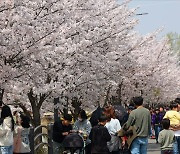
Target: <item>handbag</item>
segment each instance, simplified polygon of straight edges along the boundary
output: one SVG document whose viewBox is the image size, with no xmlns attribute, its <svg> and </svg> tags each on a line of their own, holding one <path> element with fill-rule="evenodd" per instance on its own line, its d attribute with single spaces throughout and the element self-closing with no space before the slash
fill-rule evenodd
<svg viewBox="0 0 180 154">
<path fill-rule="evenodd" d="M 133 120 L 132 125 L 128 128 L 126 128 L 126 124 L 125 123 L 119 132 L 118 131 L 118 136 L 122 137 L 125 136 L 127 137 L 126 144 L 127 142 L 128 148 L 129 150 L 132 143 L 137 136 L 137 134 L 135 126 L 134 127 L 135 120 Z"/>
<path fill-rule="evenodd" d="M 14 153 L 19 153 L 20 151 L 22 141 L 21 136 L 21 134 L 22 130 L 18 128 L 17 131 L 17 136 L 14 136 L 13 150 Z"/>
</svg>

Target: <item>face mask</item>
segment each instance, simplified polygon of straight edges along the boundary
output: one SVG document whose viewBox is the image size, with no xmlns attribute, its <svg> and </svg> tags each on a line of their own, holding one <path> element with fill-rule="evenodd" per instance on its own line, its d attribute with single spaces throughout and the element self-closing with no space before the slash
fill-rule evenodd
<svg viewBox="0 0 180 154">
<path fill-rule="evenodd" d="M 78 118 L 79 121 L 83 121 L 82 118 Z"/>
</svg>

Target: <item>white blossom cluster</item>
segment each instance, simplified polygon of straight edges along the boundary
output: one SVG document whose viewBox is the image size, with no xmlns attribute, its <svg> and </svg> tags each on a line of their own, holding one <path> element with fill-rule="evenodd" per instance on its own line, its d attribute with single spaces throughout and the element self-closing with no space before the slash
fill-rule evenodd
<svg viewBox="0 0 180 154">
<path fill-rule="evenodd" d="M 8 102 L 20 101 L 25 104 L 29 105 L 28 93 L 32 92 L 34 97 L 39 101 L 44 93 L 45 95 L 45 109 L 53 107 L 52 102 L 53 97 L 68 97 L 70 101 L 74 97 L 81 99 L 85 108 L 93 108 L 97 101 L 103 99 L 106 94 L 109 87 L 111 87 L 110 95 L 114 95 L 120 83 L 122 83 L 122 100 L 126 101 L 133 96 L 142 94 L 147 100 L 156 101 L 157 98 L 162 101 L 169 100 L 177 96 L 180 82 L 179 68 L 176 64 L 176 57 L 171 56 L 166 40 L 156 41 L 156 32 L 145 36 L 139 36 L 139 34 L 133 31 L 134 27 L 138 22 L 134 17 L 135 9 L 131 10 L 127 7 L 128 1 L 119 4 L 114 0 L 18 0 L 10 0 L 8 1 L 0 1 L 0 88 L 5 90 L 4 100 Z M 65 104 L 61 102 L 60 106 Z"/>
</svg>

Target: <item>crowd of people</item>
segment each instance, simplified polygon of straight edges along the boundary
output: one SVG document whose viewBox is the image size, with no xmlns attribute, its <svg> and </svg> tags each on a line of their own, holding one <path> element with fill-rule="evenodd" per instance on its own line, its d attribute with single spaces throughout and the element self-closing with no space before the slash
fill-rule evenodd
<svg viewBox="0 0 180 154">
<path fill-rule="evenodd" d="M 152 129 L 150 130 L 154 130 L 155 140 L 156 138 L 156 143 L 160 143 L 161 145 L 161 149 L 162 151 L 166 149 L 168 149 L 168 153 L 179 154 L 180 152 L 180 111 L 180 98 L 176 98 L 175 101 L 170 102 L 170 105 L 168 106 L 160 106 L 156 108 L 154 109 L 156 110 L 151 109 L 152 125 Z M 152 131 L 151 132 L 151 136 L 153 136 Z M 167 142 L 169 143 L 167 146 Z"/>
<path fill-rule="evenodd" d="M 53 123 L 52 137 L 53 145 L 53 154 L 65 154 L 71 146 L 73 148 L 73 152 L 77 152 L 85 154 L 122 154 L 120 153 L 129 154 L 146 154 L 147 152 L 148 138 L 154 138 L 157 144 L 160 144 L 161 154 L 180 154 L 180 98 L 178 98 L 173 101 L 167 106 L 159 105 L 153 108 L 146 107 L 143 103 L 143 98 L 140 96 L 132 98 L 132 103 L 127 108 L 127 113 L 119 119 L 113 106 L 107 106 L 103 108 L 98 107 L 91 115 L 90 120 L 88 117 L 85 110 L 81 109 L 78 114 L 77 120 L 72 124 L 73 118 L 70 114 L 64 114 L 63 119 L 59 119 Z M 12 113 L 10 107 L 6 105 L 1 107 L 0 130 L 0 154 L 19 154 L 17 153 L 25 154 L 31 154 L 29 139 L 30 127 L 30 118 L 22 113 L 20 114 L 16 111 Z"/>
<path fill-rule="evenodd" d="M 98 108 L 91 116 L 90 120 L 88 120 L 85 110 L 80 110 L 78 118 L 73 125 L 72 122 L 72 115 L 65 115 L 63 120 L 55 121 L 53 128 L 54 154 L 65 153 L 66 149 L 63 142 L 68 135 L 72 133 L 76 133 L 82 137 L 84 141 L 84 145 L 80 151 L 83 151 L 88 154 L 119 154 L 123 153 L 140 154 L 146 154 L 147 152 L 148 138 L 155 136 L 156 143 L 160 144 L 162 154 L 180 154 L 180 112 L 179 114 L 180 106 L 180 100 L 178 97 L 175 101 L 171 102 L 169 107 L 162 106 L 160 105 L 154 108 L 148 108 L 143 105 L 143 99 L 140 95 L 140 97 L 135 97 L 132 99 L 133 103 L 129 105 L 127 109 L 127 113 L 121 120 L 117 119 L 116 115 L 115 110 L 113 106 L 109 106 L 102 108 Z"/>
<path fill-rule="evenodd" d="M 18 119 L 16 113 L 18 112 L 14 112 L 14 117 L 9 106 L 5 105 L 1 108 L 0 128 L 0 154 L 10 154 L 14 153 L 15 154 L 29 154 L 30 152 L 29 134 L 30 130 L 30 118 L 23 114 L 22 113 Z"/>
</svg>

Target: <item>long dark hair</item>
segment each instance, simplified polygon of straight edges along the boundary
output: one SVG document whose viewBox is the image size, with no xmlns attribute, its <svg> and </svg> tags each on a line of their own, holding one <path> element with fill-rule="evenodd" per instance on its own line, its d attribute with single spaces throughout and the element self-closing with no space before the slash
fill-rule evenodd
<svg viewBox="0 0 180 154">
<path fill-rule="evenodd" d="M 29 128 L 30 126 L 30 118 L 27 116 L 22 114 L 20 115 L 21 121 L 21 126 L 24 128 Z"/>
<path fill-rule="evenodd" d="M 14 131 L 14 121 L 11 110 L 9 106 L 6 105 L 2 107 L 1 117 L 2 121 L 3 124 L 4 119 L 7 117 L 11 117 L 12 126 L 11 130 Z"/>
<path fill-rule="evenodd" d="M 83 121 L 87 119 L 88 118 L 86 113 L 85 110 L 81 109 L 79 112 L 79 114 Z"/>
</svg>

